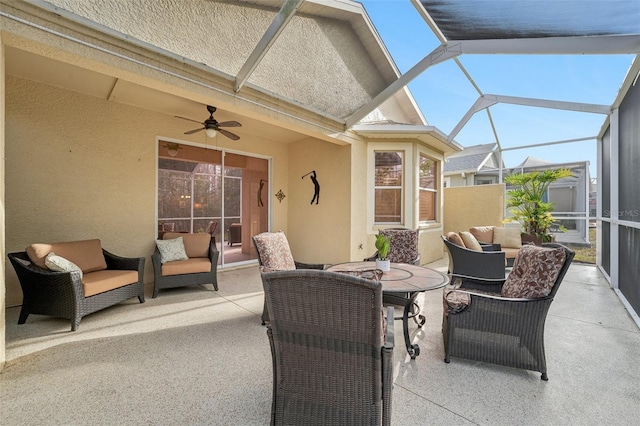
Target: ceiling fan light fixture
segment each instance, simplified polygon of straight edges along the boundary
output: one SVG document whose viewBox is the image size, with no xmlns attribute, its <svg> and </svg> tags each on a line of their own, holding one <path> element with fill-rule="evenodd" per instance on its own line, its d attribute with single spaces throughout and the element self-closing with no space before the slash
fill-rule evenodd
<svg viewBox="0 0 640 426">
<path fill-rule="evenodd" d="M 180 144 L 174 143 L 167 143 L 167 147 L 168 153 L 171 157 L 176 157 L 178 153 L 179 145 Z"/>
<path fill-rule="evenodd" d="M 206 135 L 210 138 L 214 138 L 216 136 L 217 132 L 215 129 L 211 128 L 207 128 L 205 131 Z"/>
</svg>

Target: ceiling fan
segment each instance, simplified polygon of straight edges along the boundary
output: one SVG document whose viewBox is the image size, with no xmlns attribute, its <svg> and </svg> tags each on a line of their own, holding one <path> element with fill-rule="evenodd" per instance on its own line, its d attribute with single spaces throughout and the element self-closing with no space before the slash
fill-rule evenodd
<svg viewBox="0 0 640 426">
<path fill-rule="evenodd" d="M 192 134 L 200 131 L 205 130 L 208 137 L 215 137 L 216 131 L 233 140 L 239 140 L 240 136 L 220 127 L 241 127 L 240 123 L 236 121 L 231 121 L 219 122 L 213 118 L 213 114 L 217 109 L 216 107 L 207 105 L 207 109 L 211 116 L 203 122 L 179 116 L 174 117 L 195 122 L 203 125 L 204 127 L 185 132 L 184 134 Z"/>
</svg>

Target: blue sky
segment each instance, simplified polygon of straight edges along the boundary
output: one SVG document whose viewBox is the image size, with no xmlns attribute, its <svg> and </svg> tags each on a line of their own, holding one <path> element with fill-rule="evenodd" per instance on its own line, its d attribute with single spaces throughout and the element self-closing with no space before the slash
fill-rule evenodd
<svg viewBox="0 0 640 426">
<path fill-rule="evenodd" d="M 463 55 L 458 57 L 483 93 L 610 105 L 614 100 L 633 59 L 633 55 Z M 491 108 L 491 113 L 503 148 L 550 142 L 594 136 L 598 134 L 605 119 L 604 115 L 500 104 Z M 409 0 L 360 0 L 402 74 L 439 46 L 439 42 Z M 429 68 L 408 86 L 429 123 L 449 134 L 479 96 L 452 59 Z M 596 141 L 589 141 L 504 152 L 503 158 L 507 167 L 517 166 L 529 155 L 551 162 L 591 161 L 591 177 L 597 177 Z M 462 147 L 495 142 L 486 112 L 478 112 L 455 138 Z"/>
</svg>

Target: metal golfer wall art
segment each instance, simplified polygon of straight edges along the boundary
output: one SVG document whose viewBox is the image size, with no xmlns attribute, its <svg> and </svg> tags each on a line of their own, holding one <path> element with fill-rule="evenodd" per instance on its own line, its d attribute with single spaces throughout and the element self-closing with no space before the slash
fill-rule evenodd
<svg viewBox="0 0 640 426">
<path fill-rule="evenodd" d="M 317 179 L 316 171 L 314 170 L 302 176 L 302 179 L 309 175 L 314 185 L 314 195 L 311 201 L 311 204 L 318 204 L 319 202 L 320 186 Z"/>
</svg>

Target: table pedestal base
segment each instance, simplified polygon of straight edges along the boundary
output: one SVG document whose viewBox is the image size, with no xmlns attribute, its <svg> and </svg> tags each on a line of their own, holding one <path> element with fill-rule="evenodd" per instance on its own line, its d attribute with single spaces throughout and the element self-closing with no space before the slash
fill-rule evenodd
<svg viewBox="0 0 640 426">
<path fill-rule="evenodd" d="M 426 323 L 426 318 L 420 313 L 420 309 L 415 300 L 417 296 L 420 292 L 411 292 L 413 293 L 397 294 L 385 294 L 383 297 L 384 303 L 394 305 L 403 306 L 403 316 L 394 318 L 396 320 L 402 319 L 403 323 L 403 332 L 407 351 L 411 358 L 414 359 L 420 354 L 420 349 L 418 344 L 412 344 L 409 333 L 408 322 L 409 318 L 413 318 L 419 329 Z"/>
</svg>

